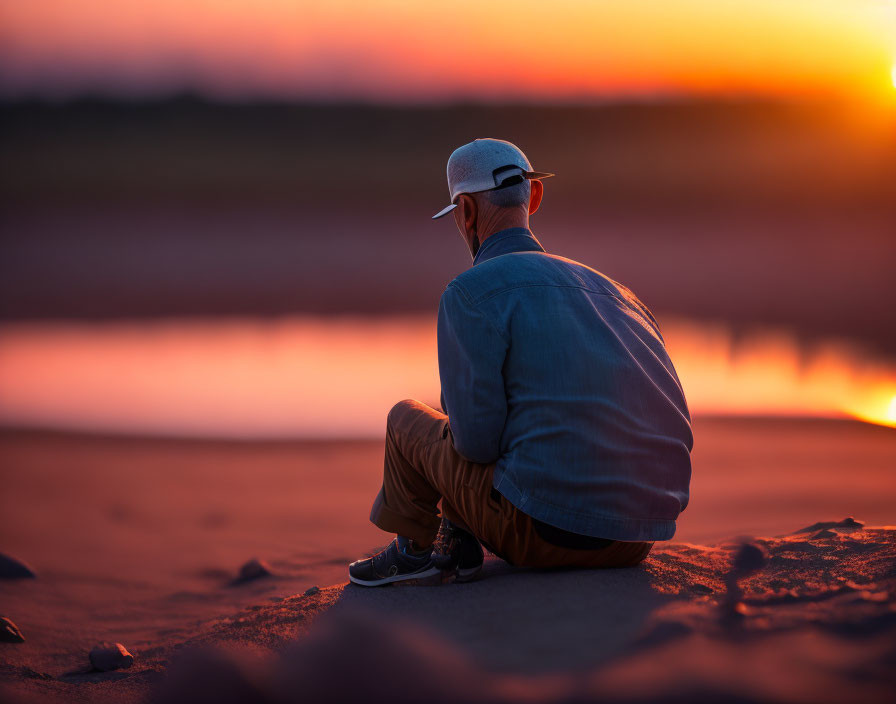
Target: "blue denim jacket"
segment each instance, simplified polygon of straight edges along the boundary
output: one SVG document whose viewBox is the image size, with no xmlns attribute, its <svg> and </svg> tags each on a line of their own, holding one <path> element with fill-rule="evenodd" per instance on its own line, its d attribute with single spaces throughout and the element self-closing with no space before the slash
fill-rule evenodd
<svg viewBox="0 0 896 704">
<path fill-rule="evenodd" d="M 528 228 L 511 228 L 494 234 L 483 243 L 471 267 L 448 285 L 441 299 L 438 321 L 438 349 L 443 409 L 447 413 L 455 447 L 467 460 L 495 464 L 493 486 L 525 514 L 561 529 L 588 536 L 627 541 L 653 541 L 673 538 L 676 518 L 688 503 L 693 439 L 685 396 L 652 313 L 627 288 L 575 261 L 546 253 Z"/>
</svg>

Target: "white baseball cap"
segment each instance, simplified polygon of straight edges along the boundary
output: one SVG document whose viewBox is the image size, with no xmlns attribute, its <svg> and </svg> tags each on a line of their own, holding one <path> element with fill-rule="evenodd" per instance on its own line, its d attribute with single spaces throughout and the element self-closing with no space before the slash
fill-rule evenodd
<svg viewBox="0 0 896 704">
<path fill-rule="evenodd" d="M 511 142 L 489 138 L 481 138 L 460 147 L 453 152 L 447 163 L 447 179 L 452 202 L 431 218 L 436 219 L 442 217 L 457 207 L 456 201 L 459 195 L 466 193 L 475 193 L 507 187 L 520 183 L 527 179 L 537 180 L 554 176 L 550 173 L 531 170 L 531 164 L 523 152 Z"/>
</svg>

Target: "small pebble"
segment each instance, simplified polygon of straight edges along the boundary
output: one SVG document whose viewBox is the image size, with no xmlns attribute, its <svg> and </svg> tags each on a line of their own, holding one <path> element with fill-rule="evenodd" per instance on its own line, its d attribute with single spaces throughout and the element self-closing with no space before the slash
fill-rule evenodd
<svg viewBox="0 0 896 704">
<path fill-rule="evenodd" d="M 856 520 L 851 516 L 844 519 L 837 523 L 835 527 L 843 528 L 856 529 L 861 529 L 864 527 L 864 523 Z"/>
<path fill-rule="evenodd" d="M 0 553 L 0 578 L 8 579 L 36 578 L 35 572 L 25 563 L 10 556 Z"/>
<path fill-rule="evenodd" d="M 741 542 L 732 556 L 730 571 L 723 577 L 726 587 L 726 593 L 720 605 L 721 609 L 722 623 L 729 627 L 738 627 L 746 613 L 746 608 L 741 602 L 743 594 L 739 581 L 761 570 L 768 562 L 769 558 L 767 550 L 761 545 L 755 542 Z"/>
<path fill-rule="evenodd" d="M 271 575 L 272 571 L 269 565 L 264 561 L 257 559 L 252 559 L 247 562 L 241 567 L 235 583 L 240 583 L 257 579 Z"/>
<path fill-rule="evenodd" d="M 122 669 L 130 668 L 134 661 L 134 658 L 121 643 L 105 643 L 105 642 L 91 649 L 89 656 L 90 662 L 94 669 L 104 672 Z"/>
<path fill-rule="evenodd" d="M 24 637 L 16 625 L 7 617 L 0 617 L 0 642 L 19 643 L 24 642 Z"/>
<path fill-rule="evenodd" d="M 304 592 L 304 596 L 309 596 L 314 595 L 320 592 L 320 588 L 317 586 L 312 586 Z"/>
<path fill-rule="evenodd" d="M 768 554 L 765 548 L 754 542 L 744 542 L 739 546 L 732 559 L 732 574 L 738 578 L 745 577 L 762 569 L 768 563 Z"/>
</svg>

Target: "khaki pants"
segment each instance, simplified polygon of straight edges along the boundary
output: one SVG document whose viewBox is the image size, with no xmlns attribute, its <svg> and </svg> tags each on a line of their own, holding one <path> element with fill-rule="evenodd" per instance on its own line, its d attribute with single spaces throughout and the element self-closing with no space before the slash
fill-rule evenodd
<svg viewBox="0 0 896 704">
<path fill-rule="evenodd" d="M 438 508 L 440 500 L 444 517 L 476 536 L 484 546 L 513 565 L 527 567 L 618 567 L 635 565 L 645 558 L 653 544 L 642 542 L 614 542 L 608 547 L 591 550 L 570 549 L 556 546 L 543 540 L 536 532 L 531 518 L 518 509 L 492 488 L 493 466 L 470 462 L 456 452 L 449 430 L 447 416 L 419 402 L 409 400 L 398 403 L 388 414 L 383 486 L 371 510 L 371 521 L 381 529 L 407 537 L 423 547 L 432 543 L 440 527 L 441 519 Z"/>
</svg>

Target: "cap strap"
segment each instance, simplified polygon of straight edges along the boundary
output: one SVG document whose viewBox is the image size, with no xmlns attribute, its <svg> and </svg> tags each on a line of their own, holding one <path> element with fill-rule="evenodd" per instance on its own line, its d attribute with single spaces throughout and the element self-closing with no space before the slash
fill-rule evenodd
<svg viewBox="0 0 896 704">
<path fill-rule="evenodd" d="M 526 172 L 523 168 L 515 164 L 508 164 L 494 169 L 492 173 L 496 189 L 518 184 L 525 180 L 523 176 Z"/>
</svg>

